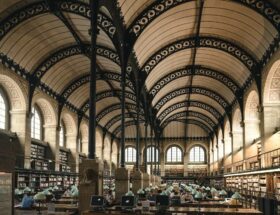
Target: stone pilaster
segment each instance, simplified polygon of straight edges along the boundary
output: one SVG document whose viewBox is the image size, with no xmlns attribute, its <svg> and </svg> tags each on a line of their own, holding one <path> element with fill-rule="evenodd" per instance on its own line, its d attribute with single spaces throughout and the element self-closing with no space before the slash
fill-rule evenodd
<svg viewBox="0 0 280 215">
<path fill-rule="evenodd" d="M 67 148 L 70 149 L 71 154 L 70 163 L 71 171 L 74 172 L 78 172 L 79 168 L 79 154 L 78 149 L 77 138 L 75 134 L 70 134 L 72 135 L 67 135 L 66 139 L 67 141 Z"/>
<path fill-rule="evenodd" d="M 183 166 L 184 170 L 184 175 L 185 177 L 188 176 L 188 167 L 189 153 L 185 151 L 184 154 L 183 160 L 184 162 L 184 168 Z"/>
<path fill-rule="evenodd" d="M 116 202 L 120 202 L 123 195 L 129 191 L 130 181 L 130 171 L 128 169 L 124 168 L 117 168 L 115 174 L 115 184 L 116 198 Z"/>
<path fill-rule="evenodd" d="M 11 130 L 12 132 L 16 132 L 20 143 L 20 157 L 18 165 L 20 164 L 21 169 L 23 167 L 27 169 L 31 168 L 30 167 L 31 143 L 31 116 L 28 117 L 27 112 L 24 110 L 13 110 L 15 111 L 10 111 L 11 117 Z"/>
<path fill-rule="evenodd" d="M 161 176 L 165 176 L 165 156 L 164 152 L 160 152 L 160 158 L 159 156 L 160 162 L 160 174 Z M 163 151 L 162 149 L 161 151 Z"/>
<path fill-rule="evenodd" d="M 58 171 L 59 171 L 59 165 L 60 161 L 59 156 L 59 143 L 58 138 L 59 132 L 57 129 L 57 125 L 46 125 L 44 126 L 45 136 L 44 141 L 48 142 L 49 144 L 50 149 L 50 153 L 49 157 L 53 160 L 55 161 L 55 170 Z"/>
<path fill-rule="evenodd" d="M 132 176 L 132 191 L 135 195 L 136 194 L 138 190 L 143 188 L 143 175 L 141 171 L 135 171 Z"/>
<path fill-rule="evenodd" d="M 148 173 L 143 173 L 143 178 L 142 176 L 143 182 L 143 188 L 149 187 L 150 183 L 150 177 Z"/>
<path fill-rule="evenodd" d="M 83 211 L 91 209 L 90 208 L 90 199 L 92 195 L 103 195 L 103 162 L 97 159 L 84 159 L 82 163 L 80 164 L 79 169 L 80 170 L 79 177 L 80 184 L 79 185 L 79 211 Z"/>
</svg>

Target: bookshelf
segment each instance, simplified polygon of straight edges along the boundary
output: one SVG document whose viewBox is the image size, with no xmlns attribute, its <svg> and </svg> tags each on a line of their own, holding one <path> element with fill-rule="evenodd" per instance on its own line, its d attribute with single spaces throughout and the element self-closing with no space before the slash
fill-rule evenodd
<svg viewBox="0 0 280 215">
<path fill-rule="evenodd" d="M 49 170 L 50 166 L 49 167 L 49 163 L 46 159 L 46 147 L 38 144 L 32 143 L 31 146 L 31 168 L 37 170 Z"/>
<path fill-rule="evenodd" d="M 62 172 L 66 172 L 70 173 L 71 171 L 71 169 L 69 165 L 68 164 L 68 160 L 69 152 L 61 150 L 59 151 L 60 167 L 60 171 Z"/>
<path fill-rule="evenodd" d="M 18 169 L 17 171 L 16 169 L 16 180 L 15 187 L 21 189 L 23 189 L 28 186 L 29 187 L 33 190 L 37 191 L 38 190 L 43 190 L 46 188 L 50 187 L 57 186 L 62 189 L 65 189 L 70 186 L 76 184 L 78 184 L 78 174 L 74 173 L 64 173 L 52 171 L 38 171 L 22 169 Z"/>
</svg>

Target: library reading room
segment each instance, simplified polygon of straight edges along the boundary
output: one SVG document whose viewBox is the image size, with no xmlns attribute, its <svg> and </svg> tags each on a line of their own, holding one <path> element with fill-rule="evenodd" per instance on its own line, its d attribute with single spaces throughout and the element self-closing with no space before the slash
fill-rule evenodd
<svg viewBox="0 0 280 215">
<path fill-rule="evenodd" d="M 0 0 L 0 215 L 138 215 L 280 215 L 280 0 Z"/>
</svg>

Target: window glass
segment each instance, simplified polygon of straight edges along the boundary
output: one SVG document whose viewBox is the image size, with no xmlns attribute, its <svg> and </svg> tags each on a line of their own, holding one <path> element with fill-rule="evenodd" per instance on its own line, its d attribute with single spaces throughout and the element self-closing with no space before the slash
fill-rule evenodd
<svg viewBox="0 0 280 215">
<path fill-rule="evenodd" d="M 175 146 L 171 147 L 167 150 L 166 159 L 167 162 L 182 162 L 182 150 L 178 147 Z"/>
<path fill-rule="evenodd" d="M 42 127 L 41 122 L 41 118 L 37 109 L 38 108 L 33 107 L 32 110 L 31 128 L 31 138 L 32 138 L 36 139 L 41 140 L 41 133 Z"/>
<path fill-rule="evenodd" d="M 0 128 L 2 129 L 6 129 L 6 105 L 5 101 L 2 95 L 0 93 Z"/>
<path fill-rule="evenodd" d="M 205 162 L 205 152 L 203 148 L 199 146 L 197 146 L 193 147 L 190 151 L 189 156 L 190 162 L 197 163 L 201 163 Z"/>
<path fill-rule="evenodd" d="M 158 162 L 158 153 L 159 153 L 158 149 L 153 146 L 151 146 L 147 148 L 147 162 L 151 162 L 151 153 L 152 155 L 152 162 Z M 155 157 L 155 153 L 156 155 L 156 160 Z M 155 152 L 156 149 L 156 154 Z"/>
<path fill-rule="evenodd" d="M 127 147 L 125 150 L 125 162 L 132 163 L 132 162 L 136 162 L 136 149 L 132 147 Z"/>
</svg>

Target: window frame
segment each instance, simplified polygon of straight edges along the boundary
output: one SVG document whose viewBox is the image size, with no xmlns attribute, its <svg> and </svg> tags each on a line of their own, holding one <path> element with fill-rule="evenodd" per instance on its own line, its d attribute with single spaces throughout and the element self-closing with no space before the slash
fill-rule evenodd
<svg viewBox="0 0 280 215">
<path fill-rule="evenodd" d="M 38 106 L 39 105 L 34 104 L 32 107 L 31 112 L 32 116 L 31 117 L 31 124 L 30 122 L 31 127 L 30 131 L 31 135 L 30 134 L 31 138 L 31 139 L 39 141 L 43 141 L 44 136 L 43 133 L 44 133 L 43 128 L 44 121 L 43 120 L 43 116 L 41 110 Z M 33 109 L 37 112 L 40 120 L 40 139 L 36 139 L 35 137 L 32 137 L 32 121 L 33 117 L 35 117 L 34 113 L 36 112 L 33 113 Z"/>
<path fill-rule="evenodd" d="M 165 157 L 165 164 L 183 164 L 184 162 L 184 156 L 183 151 L 181 147 L 177 145 L 173 145 L 169 146 L 166 150 Z M 178 148 L 180 150 L 181 154 L 181 161 L 172 161 L 172 154 L 171 157 L 171 161 L 168 161 L 167 159 L 167 155 L 169 150 L 172 150 L 173 147 Z M 176 160 L 178 160 L 177 158 Z"/>
<path fill-rule="evenodd" d="M 137 152 L 135 147 L 131 146 L 127 146 L 126 148 L 125 146 L 125 164 L 131 165 L 129 164 L 135 164 L 137 159 Z M 133 151 L 135 151 L 135 161 L 128 161 L 127 160 L 128 154 L 127 150 L 130 148 L 134 149 L 132 152 L 132 160 L 133 160 Z"/>
<path fill-rule="evenodd" d="M 61 120 L 59 130 L 59 146 L 63 148 L 66 148 L 66 129 L 65 124 L 63 120 Z M 61 136 L 61 132 L 63 129 L 63 134 L 62 132 L 63 136 L 63 143 L 62 146 L 60 142 L 61 138 L 60 140 Z"/>
<path fill-rule="evenodd" d="M 194 145 L 190 148 L 189 153 L 189 160 L 188 158 L 189 164 L 194 165 L 208 164 L 207 163 L 206 150 L 203 146 L 199 145 Z M 197 147 L 203 151 L 204 155 L 203 158 L 204 156 L 204 161 L 191 161 L 191 155 L 190 155 L 192 150 L 195 148 Z M 200 159 L 200 151 L 198 156 L 199 156 Z M 194 157 L 195 159 L 195 155 L 194 153 Z"/>
<path fill-rule="evenodd" d="M 157 160 L 155 161 L 151 161 L 153 162 L 149 161 L 148 160 L 149 156 L 150 158 L 150 153 L 147 153 L 148 155 L 147 160 L 147 164 L 149 164 L 153 163 L 154 165 L 154 163 L 158 164 L 160 161 L 159 157 L 160 153 L 159 155 L 159 151 L 158 147 L 153 146 L 149 145 L 151 146 L 147 146 L 147 150 L 146 148 L 144 152 L 145 156 L 147 156 L 146 153 L 148 150 L 149 148 L 153 148 L 153 151 L 155 147 L 156 149 L 156 153 L 158 156 L 157 155 Z M 146 157 L 145 158 L 146 160 Z"/>
<path fill-rule="evenodd" d="M 1 87 L 0 88 L 0 95 L 2 98 L 4 102 L 5 106 L 5 121 L 4 128 L 0 128 L 1 129 L 5 130 L 9 130 L 10 128 L 10 102 L 7 95 L 6 91 Z"/>
</svg>

